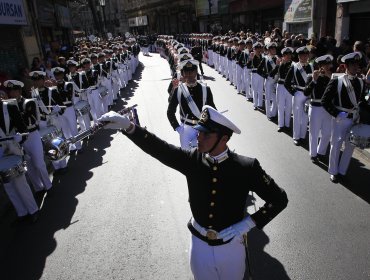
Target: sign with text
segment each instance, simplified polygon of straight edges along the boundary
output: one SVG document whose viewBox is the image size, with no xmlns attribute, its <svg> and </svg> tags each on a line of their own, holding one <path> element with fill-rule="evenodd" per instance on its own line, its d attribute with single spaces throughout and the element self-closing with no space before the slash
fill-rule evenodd
<svg viewBox="0 0 370 280">
<path fill-rule="evenodd" d="M 129 27 L 145 26 L 148 25 L 148 21 L 147 16 L 139 16 L 141 17 L 130 18 L 128 19 Z"/>
<path fill-rule="evenodd" d="M 25 11 L 23 4 L 23 0 L 0 0 L 0 24 L 13 25 L 28 25 L 27 21 Z"/>
<path fill-rule="evenodd" d="M 303 22 L 312 21 L 312 0 L 285 0 L 285 14 L 284 21 L 290 23 L 299 22 Z"/>
</svg>

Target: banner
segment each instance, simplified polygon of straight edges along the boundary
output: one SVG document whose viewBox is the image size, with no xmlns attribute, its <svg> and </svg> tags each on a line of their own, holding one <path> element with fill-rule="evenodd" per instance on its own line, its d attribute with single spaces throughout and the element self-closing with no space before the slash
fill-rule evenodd
<svg viewBox="0 0 370 280">
<path fill-rule="evenodd" d="M 148 24 L 148 19 L 146 15 L 144 16 L 142 16 L 133 18 L 129 18 L 128 21 L 129 27 L 130 27 L 147 26 Z"/>
<path fill-rule="evenodd" d="M 24 8 L 23 5 L 23 0 L 0 0 L 0 24 L 13 25 L 28 25 L 27 21 Z"/>
<path fill-rule="evenodd" d="M 312 20 L 312 0 L 285 0 L 285 14 L 284 21 L 288 23 L 313 21 Z"/>
</svg>

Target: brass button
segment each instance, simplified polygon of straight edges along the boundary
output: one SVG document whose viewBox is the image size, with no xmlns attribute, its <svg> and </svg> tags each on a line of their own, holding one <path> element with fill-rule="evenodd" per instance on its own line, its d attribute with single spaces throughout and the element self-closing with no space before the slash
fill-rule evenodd
<svg viewBox="0 0 370 280">
<path fill-rule="evenodd" d="M 210 205 L 212 207 L 216 204 L 213 202 L 211 202 Z"/>
<path fill-rule="evenodd" d="M 213 214 L 209 214 L 209 217 L 210 219 L 213 218 Z"/>
<path fill-rule="evenodd" d="M 148 134 L 146 134 L 145 133 L 144 138 L 147 138 L 148 136 Z"/>
<path fill-rule="evenodd" d="M 213 195 L 216 194 L 216 190 L 212 190 L 212 193 Z"/>
<path fill-rule="evenodd" d="M 217 178 L 213 178 L 212 180 L 215 184 L 217 182 Z"/>
<path fill-rule="evenodd" d="M 215 171 L 218 169 L 217 166 L 214 166 L 213 169 Z"/>
<path fill-rule="evenodd" d="M 266 214 L 266 210 L 262 210 L 262 213 L 265 214 Z"/>
<path fill-rule="evenodd" d="M 209 225 L 208 228 L 211 229 L 214 227 L 211 225 Z"/>
</svg>

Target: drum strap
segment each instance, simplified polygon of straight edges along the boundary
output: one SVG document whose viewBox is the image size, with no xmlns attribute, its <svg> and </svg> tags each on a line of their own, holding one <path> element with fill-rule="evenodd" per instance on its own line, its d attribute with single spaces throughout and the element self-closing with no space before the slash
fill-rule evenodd
<svg viewBox="0 0 370 280">
<path fill-rule="evenodd" d="M 5 133 L 6 136 L 9 135 L 10 124 L 10 120 L 7 104 L 5 101 L 3 104 L 3 112 L 5 128 Z M 4 133 L 2 130 L 0 131 L 3 133 Z"/>
<path fill-rule="evenodd" d="M 199 109 L 192 98 L 186 85 L 182 83 L 180 83 L 178 89 L 178 98 L 180 109 L 181 107 L 181 93 L 182 93 L 190 109 L 194 115 L 195 116 L 199 119 L 201 114 Z M 206 88 L 204 85 L 200 85 L 202 86 L 203 104 L 202 107 L 204 106 L 206 98 L 207 93 Z"/>
<path fill-rule="evenodd" d="M 338 95 L 340 107 L 342 107 L 341 96 L 341 89 L 343 84 L 345 86 L 350 100 L 353 106 L 354 106 L 352 110 L 354 115 L 353 118 L 355 121 L 358 117 L 359 109 L 357 100 L 355 92 L 353 87 L 348 77 L 348 75 L 344 75 L 338 78 Z M 339 90 L 340 88 L 340 92 Z"/>
<path fill-rule="evenodd" d="M 269 71 L 268 65 L 269 63 L 272 68 L 272 70 L 276 67 L 276 63 L 274 61 L 272 57 L 268 56 L 266 56 L 266 63 L 265 65 L 266 69 L 266 73 L 269 73 Z"/>
</svg>

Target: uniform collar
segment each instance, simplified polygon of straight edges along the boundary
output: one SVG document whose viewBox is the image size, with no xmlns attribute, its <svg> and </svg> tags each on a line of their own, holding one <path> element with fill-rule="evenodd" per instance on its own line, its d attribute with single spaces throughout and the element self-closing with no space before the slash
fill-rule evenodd
<svg viewBox="0 0 370 280">
<path fill-rule="evenodd" d="M 205 157 L 210 163 L 217 164 L 218 164 L 224 161 L 229 158 L 229 150 L 228 147 L 225 151 L 220 154 L 216 156 L 211 156 L 207 153 L 206 155 L 205 153 Z"/>
</svg>

